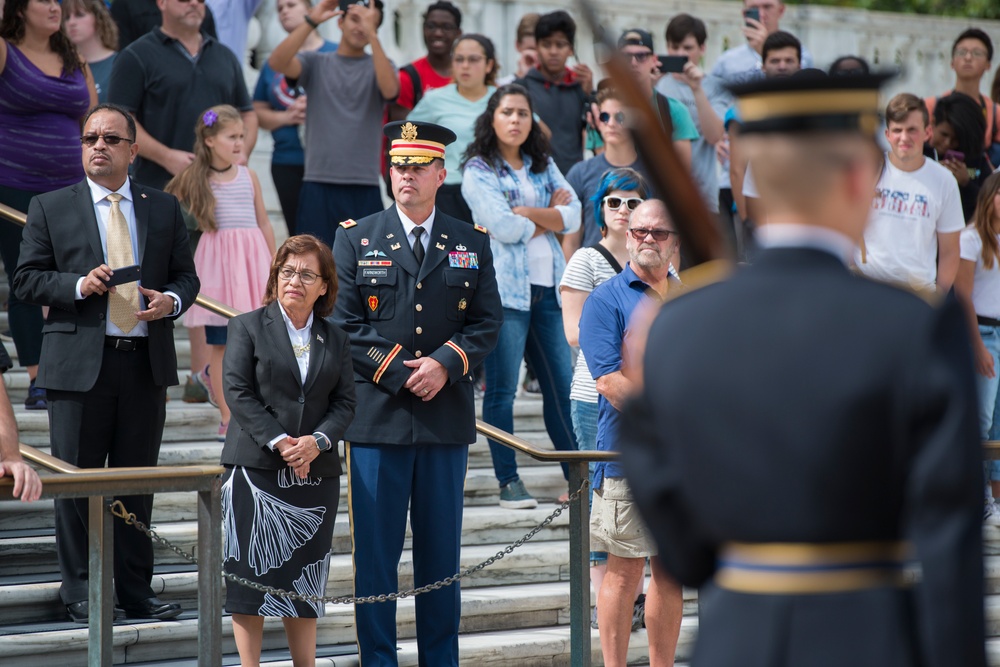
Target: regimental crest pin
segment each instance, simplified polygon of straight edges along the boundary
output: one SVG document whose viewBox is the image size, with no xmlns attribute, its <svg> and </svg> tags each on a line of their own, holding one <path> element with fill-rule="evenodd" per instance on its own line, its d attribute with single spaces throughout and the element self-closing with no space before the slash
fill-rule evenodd
<svg viewBox="0 0 1000 667">
<path fill-rule="evenodd" d="M 462 244 L 460 244 L 456 246 L 455 250 L 460 251 L 466 251 L 467 249 L 467 247 Z"/>
<path fill-rule="evenodd" d="M 394 238 L 394 233 L 391 233 L 386 236 L 386 239 L 390 239 Z"/>
<path fill-rule="evenodd" d="M 401 243 L 396 243 L 391 246 L 392 251 L 393 250 L 397 250 L 401 248 Z"/>
<path fill-rule="evenodd" d="M 362 238 L 360 242 L 361 245 L 364 246 L 368 246 L 369 244 L 369 239 L 367 238 Z"/>
<path fill-rule="evenodd" d="M 371 311 L 373 312 L 377 309 L 379 301 L 378 297 L 374 296 L 368 296 L 368 305 Z"/>
<path fill-rule="evenodd" d="M 446 250 L 446 246 L 444 244 L 440 243 L 436 243 L 435 246 L 438 250 Z"/>
<path fill-rule="evenodd" d="M 466 310 L 467 306 L 467 301 L 465 298 L 461 298 L 458 303 L 458 308 L 461 312 L 462 311 Z"/>
</svg>

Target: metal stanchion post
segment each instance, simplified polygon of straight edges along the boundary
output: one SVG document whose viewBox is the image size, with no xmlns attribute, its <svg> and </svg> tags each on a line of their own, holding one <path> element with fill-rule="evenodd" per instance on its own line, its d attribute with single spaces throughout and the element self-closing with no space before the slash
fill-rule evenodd
<svg viewBox="0 0 1000 667">
<path fill-rule="evenodd" d="M 571 663 L 572 667 L 590 667 L 592 655 L 590 621 L 589 544 L 589 495 L 585 490 L 570 504 L 570 625 Z M 574 461 L 569 463 L 569 489 L 574 490 L 579 489 L 588 478 L 588 461 Z"/>
<path fill-rule="evenodd" d="M 89 501 L 89 527 L 88 534 L 89 556 L 89 616 L 88 661 L 89 667 L 110 667 L 113 663 L 113 611 L 114 605 L 113 584 L 113 515 L 108 511 L 109 499 L 103 496 L 90 496 Z"/>
</svg>

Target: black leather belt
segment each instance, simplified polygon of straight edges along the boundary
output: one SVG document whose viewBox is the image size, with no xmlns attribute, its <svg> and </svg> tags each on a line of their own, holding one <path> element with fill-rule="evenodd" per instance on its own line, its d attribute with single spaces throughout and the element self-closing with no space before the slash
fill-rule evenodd
<svg viewBox="0 0 1000 667">
<path fill-rule="evenodd" d="M 132 338 L 109 336 L 105 336 L 105 346 L 119 351 L 128 352 L 148 348 L 148 337 L 136 337 Z"/>
<path fill-rule="evenodd" d="M 1000 327 L 1000 320 L 992 318 L 977 315 L 977 323 L 980 325 L 985 326 Z"/>
</svg>

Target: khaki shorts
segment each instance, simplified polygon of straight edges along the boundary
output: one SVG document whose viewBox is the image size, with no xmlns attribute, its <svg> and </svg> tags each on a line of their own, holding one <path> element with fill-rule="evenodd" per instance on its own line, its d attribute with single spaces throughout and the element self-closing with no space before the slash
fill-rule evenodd
<svg viewBox="0 0 1000 667">
<path fill-rule="evenodd" d="M 590 523 L 591 551 L 605 551 L 621 558 L 643 558 L 657 555 L 656 546 L 639 514 L 638 508 L 632 499 L 630 490 L 625 479 L 621 477 L 604 477 L 601 489 L 594 489 Z"/>
</svg>

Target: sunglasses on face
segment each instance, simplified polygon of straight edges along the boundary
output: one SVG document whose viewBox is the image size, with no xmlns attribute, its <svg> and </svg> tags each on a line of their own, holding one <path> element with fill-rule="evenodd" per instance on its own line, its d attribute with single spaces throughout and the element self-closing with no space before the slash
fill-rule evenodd
<svg viewBox="0 0 1000 667">
<path fill-rule="evenodd" d="M 133 140 L 115 135 L 106 135 L 88 134 L 80 137 L 81 144 L 91 147 L 95 146 L 98 140 L 103 138 L 106 145 L 115 146 L 121 142 L 125 142 L 130 144 L 135 142 Z"/>
<path fill-rule="evenodd" d="M 662 230 L 631 228 L 628 231 L 636 241 L 643 242 L 650 235 L 655 242 L 662 242 L 667 240 L 671 234 L 676 234 L 677 232 L 670 230 Z"/>
<path fill-rule="evenodd" d="M 613 116 L 607 112 L 601 112 L 599 115 L 599 119 L 603 124 L 608 124 L 612 118 L 615 120 L 618 125 L 623 126 L 626 118 L 625 113 L 621 111 L 614 113 Z"/>
<path fill-rule="evenodd" d="M 624 198 L 613 196 L 606 196 L 603 200 L 604 204 L 610 209 L 616 211 L 620 209 L 623 204 L 626 205 L 629 211 L 634 211 L 644 200 L 641 198 Z"/>
<path fill-rule="evenodd" d="M 623 54 L 629 59 L 634 60 L 640 63 L 644 63 L 652 54 L 651 52 L 641 52 L 639 53 L 631 53 Z"/>
</svg>

